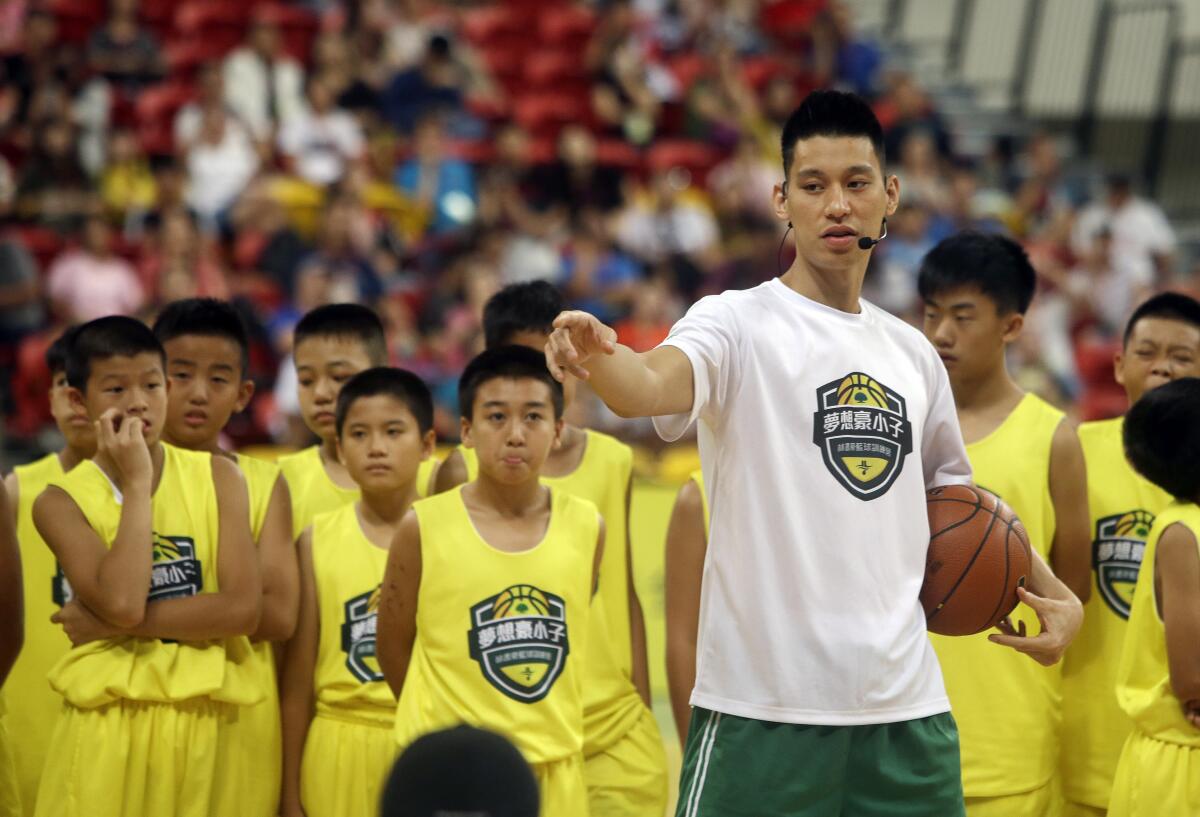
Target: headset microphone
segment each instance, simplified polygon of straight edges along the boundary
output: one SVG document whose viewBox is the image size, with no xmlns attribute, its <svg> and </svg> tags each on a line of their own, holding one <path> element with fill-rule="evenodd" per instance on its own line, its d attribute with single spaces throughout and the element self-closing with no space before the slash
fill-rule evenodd
<svg viewBox="0 0 1200 817">
<path fill-rule="evenodd" d="M 886 217 L 882 223 L 882 233 L 878 239 L 873 239 L 867 236 L 860 237 L 857 243 L 858 248 L 862 250 L 869 250 L 888 236 Z"/>
</svg>

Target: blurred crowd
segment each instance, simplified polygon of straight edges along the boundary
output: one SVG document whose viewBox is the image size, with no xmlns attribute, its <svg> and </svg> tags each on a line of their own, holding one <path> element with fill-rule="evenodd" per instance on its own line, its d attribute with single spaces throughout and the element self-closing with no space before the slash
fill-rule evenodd
<svg viewBox="0 0 1200 817">
<path fill-rule="evenodd" d="M 809 89 L 833 84 L 871 98 L 886 131 L 888 170 L 901 178 L 903 204 L 871 263 L 868 298 L 918 322 L 915 280 L 920 257 L 941 238 L 964 228 L 1007 232 L 1025 243 L 1043 279 L 1028 332 L 1014 353 L 1028 386 L 1087 417 L 1102 416 L 1123 408 L 1107 374 L 1112 345 L 1131 306 L 1147 291 L 1190 282 L 1165 215 L 1126 178 L 1070 173 L 1070 143 L 1047 133 L 999 141 L 984 155 L 964 155 L 933 101 L 912 77 L 891 67 L 884 47 L 861 34 L 842 0 L 508 0 L 491 4 L 419 0 L 10 0 L 0 8 L 0 310 L 0 366 L 12 380 L 3 404 L 9 436 L 31 438 L 46 427 L 44 349 L 64 325 L 115 312 L 149 317 L 168 300 L 201 294 L 233 300 L 252 326 L 259 399 L 231 430 L 239 442 L 304 442 L 289 359 L 292 326 L 307 309 L 348 299 L 374 305 L 386 322 L 394 360 L 427 378 L 439 399 L 438 431 L 455 437 L 454 385 L 463 365 L 480 346 L 481 305 L 505 283 L 539 277 L 560 284 L 570 302 L 615 325 L 620 341 L 640 350 L 657 344 L 690 303 L 707 292 L 756 285 L 792 261 L 770 198 L 782 172 L 778 140 L 783 121 Z"/>
</svg>

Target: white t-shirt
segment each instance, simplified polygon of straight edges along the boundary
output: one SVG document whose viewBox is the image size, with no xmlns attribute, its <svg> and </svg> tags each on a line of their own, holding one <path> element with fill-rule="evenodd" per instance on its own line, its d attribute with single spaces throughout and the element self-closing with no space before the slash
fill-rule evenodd
<svg viewBox="0 0 1200 817">
<path fill-rule="evenodd" d="M 877 724 L 926 717 L 950 709 L 919 601 L 929 537 L 924 490 L 939 485 L 970 482 L 971 476 L 947 376 L 933 348 L 917 330 L 863 300 L 860 314 L 848 314 L 807 299 L 776 279 L 746 291 L 731 291 L 702 299 L 674 326 L 664 344 L 680 348 L 693 363 L 695 398 L 691 413 L 653 419 L 659 435 L 672 442 L 699 418 L 699 446 L 712 515 L 700 606 L 694 705 L 729 714 L 769 721 L 822 725 Z"/>
<path fill-rule="evenodd" d="M 347 161 L 356 159 L 363 153 L 365 142 L 361 129 L 352 115 L 339 109 L 320 115 L 310 112 L 305 115 L 295 117 L 281 127 L 278 138 L 280 150 L 295 161 L 297 175 L 314 184 L 324 186 L 338 181 L 344 173 Z"/>
<path fill-rule="evenodd" d="M 1110 229 L 1112 237 L 1112 262 L 1117 273 L 1127 277 L 1134 286 L 1153 285 L 1156 270 L 1153 256 L 1173 253 L 1176 242 L 1175 234 L 1162 210 L 1155 203 L 1139 198 L 1132 198 L 1117 210 L 1113 210 L 1105 203 L 1097 203 L 1085 208 L 1077 220 L 1072 235 L 1073 248 L 1081 255 L 1091 250 L 1096 235 L 1106 226 Z"/>
</svg>

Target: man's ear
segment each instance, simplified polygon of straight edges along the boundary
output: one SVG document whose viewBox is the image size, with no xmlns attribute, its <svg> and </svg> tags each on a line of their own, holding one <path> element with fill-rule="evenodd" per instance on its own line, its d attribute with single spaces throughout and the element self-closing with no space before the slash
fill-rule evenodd
<svg viewBox="0 0 1200 817">
<path fill-rule="evenodd" d="M 239 387 L 238 399 L 234 408 L 234 413 L 239 413 L 247 408 L 252 399 L 255 392 L 255 383 L 251 380 L 247 379 L 242 381 Z"/>
<path fill-rule="evenodd" d="M 886 177 L 885 184 L 885 190 L 887 198 L 887 205 L 885 211 L 885 216 L 891 216 L 895 214 L 898 208 L 900 201 L 900 182 L 898 177 L 894 174 Z"/>
<path fill-rule="evenodd" d="M 552 448 L 557 449 L 561 447 L 563 431 L 565 427 L 565 419 L 560 416 L 555 423 L 555 435 Z"/>
<path fill-rule="evenodd" d="M 1121 386 L 1125 385 L 1125 378 L 1123 370 L 1123 363 L 1124 359 L 1122 347 L 1114 352 L 1113 359 L 1113 372 L 1115 381 Z"/>
<path fill-rule="evenodd" d="M 422 443 L 422 460 L 429 459 L 434 453 L 436 446 L 437 436 L 435 430 L 431 429 L 423 434 Z"/>
<path fill-rule="evenodd" d="M 1018 312 L 1015 312 L 1004 319 L 1005 323 L 1004 332 L 1002 339 L 1005 344 L 1009 344 L 1015 341 L 1020 335 L 1023 330 L 1025 319 L 1024 315 Z"/>
<path fill-rule="evenodd" d="M 68 400 L 72 408 L 86 414 L 86 401 L 84 393 L 79 389 L 72 386 L 67 386 L 67 394 Z"/>
<path fill-rule="evenodd" d="M 787 182 L 785 181 L 774 186 L 772 194 L 772 200 L 776 218 L 781 222 L 790 223 L 791 219 L 787 209 Z"/>
<path fill-rule="evenodd" d="M 460 417 L 460 439 L 464 447 L 469 448 L 474 448 L 474 443 L 472 435 L 472 427 L 471 420 L 466 417 Z"/>
</svg>

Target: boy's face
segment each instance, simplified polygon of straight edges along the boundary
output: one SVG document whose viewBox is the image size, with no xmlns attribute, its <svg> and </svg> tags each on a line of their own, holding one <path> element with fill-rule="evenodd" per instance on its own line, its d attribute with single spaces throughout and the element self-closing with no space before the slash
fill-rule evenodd
<svg viewBox="0 0 1200 817">
<path fill-rule="evenodd" d="M 114 424 L 118 429 L 125 418 L 134 417 L 141 419 L 144 425 L 143 434 L 148 446 L 160 441 L 167 412 L 167 396 L 168 384 L 164 374 L 161 356 L 153 352 L 144 352 L 131 356 L 118 355 L 93 360 L 85 394 L 75 389 L 70 390 L 72 402 L 85 407 L 87 416 L 94 422 L 108 409 L 118 410 L 117 420 Z"/>
<path fill-rule="evenodd" d="M 462 418 L 462 437 L 465 445 L 476 449 L 481 472 L 503 483 L 516 484 L 537 478 L 547 457 L 554 446 L 558 444 L 563 426 L 563 419 L 555 417 L 551 386 L 537 379 L 496 377 L 481 384 L 476 394 L 471 419 Z"/>
<path fill-rule="evenodd" d="M 964 287 L 938 293 L 925 301 L 923 331 L 935 347 L 946 368 L 952 384 L 973 381 L 990 374 L 995 367 L 1003 366 L 1005 346 L 1017 339 L 1023 326 L 1023 316 L 1018 313 L 1000 314 L 994 300 L 973 287 Z"/>
<path fill-rule="evenodd" d="M 549 339 L 549 335 L 535 330 L 521 330 L 511 334 L 506 339 L 507 344 L 527 347 L 542 354 Z M 562 383 L 564 394 L 564 409 L 573 404 L 578 383 L 573 376 L 567 375 Z"/>
<path fill-rule="evenodd" d="M 166 425 L 169 439 L 185 447 L 198 448 L 213 444 L 232 415 L 244 409 L 253 395 L 254 387 L 251 381 L 243 380 L 241 350 L 235 342 L 227 338 L 214 336 L 182 335 L 164 343 L 167 355 L 167 375 L 171 384 Z"/>
<path fill-rule="evenodd" d="M 93 423 L 88 417 L 86 408 L 81 401 L 72 401 L 64 370 L 52 373 L 52 386 L 49 391 L 49 400 L 51 413 L 59 430 L 64 436 L 67 446 L 89 457 L 94 454 L 96 447 L 96 439 Z"/>
<path fill-rule="evenodd" d="M 315 336 L 306 339 L 295 347 L 294 355 L 298 384 L 298 397 L 304 422 L 310 430 L 324 441 L 330 441 L 336 438 L 335 410 L 337 397 L 343 384 L 353 375 L 372 367 L 372 362 L 362 343 L 355 339 L 332 336 Z"/>
<path fill-rule="evenodd" d="M 1188 323 L 1166 317 L 1144 317 L 1135 324 L 1127 344 L 1114 355 L 1114 374 L 1116 381 L 1124 387 L 1131 405 L 1137 402 L 1145 392 L 1176 379 L 1200 376 L 1200 328 Z"/>
<path fill-rule="evenodd" d="M 355 400 L 348 410 L 338 442 L 340 460 L 360 487 L 369 492 L 403 491 L 415 482 L 419 464 L 432 454 L 435 438 L 433 430 L 422 434 L 415 417 L 403 401 L 391 395 L 376 395 Z"/>
</svg>

